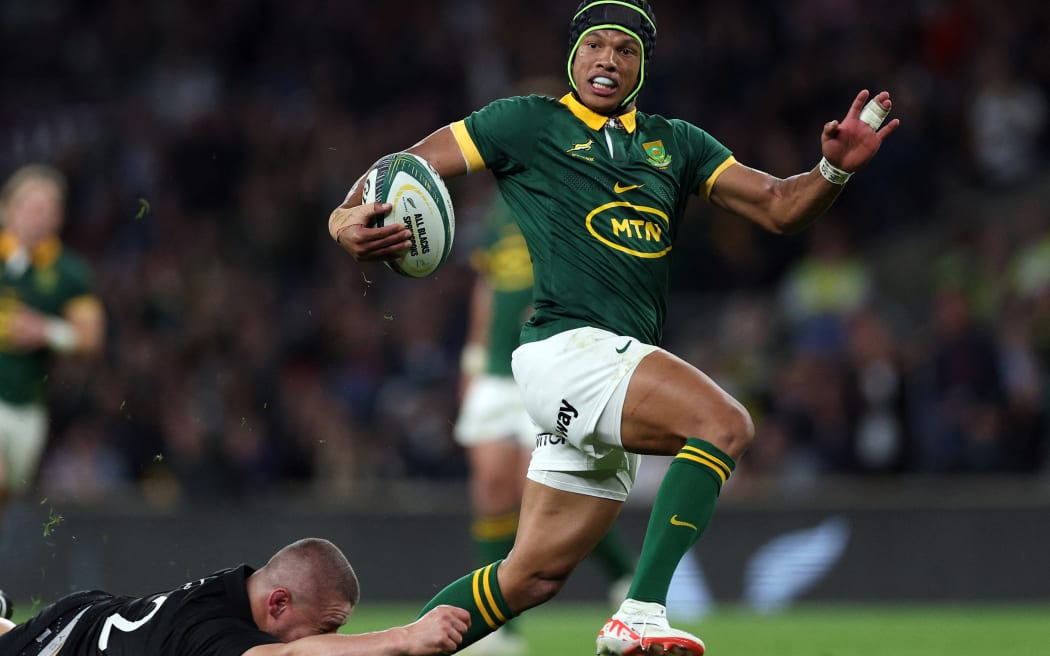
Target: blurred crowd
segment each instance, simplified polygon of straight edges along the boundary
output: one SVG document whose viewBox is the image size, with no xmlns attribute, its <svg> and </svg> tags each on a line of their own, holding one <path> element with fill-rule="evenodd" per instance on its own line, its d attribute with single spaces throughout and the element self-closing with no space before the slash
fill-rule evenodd
<svg viewBox="0 0 1050 656">
<path fill-rule="evenodd" d="M 390 479 L 463 479 L 465 463 L 451 436 L 471 276 L 467 262 L 492 185 L 484 175 L 452 182 L 458 222 L 455 258 L 430 280 L 404 280 L 381 266 L 359 266 L 330 241 L 327 215 L 371 162 L 506 94 L 522 79 L 564 75 L 569 14 L 575 1 L 407 0 L 391 4 L 343 0 L 261 1 L 39 0 L 0 8 L 2 173 L 34 160 L 59 165 L 71 182 L 64 242 L 91 262 L 110 323 L 105 358 L 92 364 L 62 362 L 50 375 L 53 435 L 39 481 L 41 495 L 89 500 L 132 491 L 160 504 L 302 492 L 338 497 Z M 821 125 L 843 115 L 858 89 L 890 90 L 901 125 L 871 166 L 852 179 L 832 214 L 797 237 L 774 237 L 696 200 L 678 241 L 666 346 L 702 368 L 750 406 L 760 433 L 741 476 L 808 477 L 826 473 L 1040 472 L 1050 469 L 1046 402 L 1050 370 L 1050 207 L 1040 195 L 1050 172 L 1050 5 L 1040 1 L 917 0 L 876 4 L 856 0 L 740 1 L 656 0 L 660 35 L 640 110 L 686 119 L 710 131 L 744 162 L 785 177 L 817 163 Z"/>
</svg>

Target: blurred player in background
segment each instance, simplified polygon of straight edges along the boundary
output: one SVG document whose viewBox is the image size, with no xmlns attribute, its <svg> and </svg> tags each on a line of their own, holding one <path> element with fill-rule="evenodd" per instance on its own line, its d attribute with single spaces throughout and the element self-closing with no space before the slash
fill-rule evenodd
<svg viewBox="0 0 1050 656">
<path fill-rule="evenodd" d="M 518 345 L 522 324 L 532 313 L 532 269 L 527 246 L 504 200 L 497 193 L 488 211 L 484 243 L 471 257 L 477 275 L 471 301 L 467 341 L 461 359 L 461 376 L 466 388 L 454 430 L 455 439 L 467 452 L 470 474 L 470 494 L 474 520 L 471 526 L 471 538 L 483 566 L 506 557 L 514 542 L 525 477 L 537 435 L 540 431 L 528 416 L 512 374 L 511 354 Z M 611 582 L 609 596 L 615 607 L 625 598 L 634 566 L 632 554 L 614 526 L 599 543 L 592 555 Z M 510 656 L 526 652 L 514 622 L 509 623 L 467 651 L 473 656 L 491 655 Z"/>
<path fill-rule="evenodd" d="M 869 162 L 899 121 L 880 126 L 891 107 L 889 93 L 858 92 L 843 119 L 825 122 L 819 139 L 823 158 L 811 170 L 783 179 L 743 165 L 717 139 L 690 123 L 638 112 L 635 105 L 656 45 L 656 19 L 648 0 L 598 0 L 581 4 L 571 19 L 567 70 L 572 91 L 559 100 L 536 96 L 501 99 L 434 133 L 410 148 L 446 178 L 490 168 L 521 229 L 532 257 L 535 279 L 534 308 L 513 358 L 514 376 L 529 414 L 541 429 L 525 485 L 516 540 L 509 555 L 450 584 L 427 605 L 449 604 L 469 609 L 474 620 L 462 644 L 469 645 L 520 613 L 552 598 L 614 523 L 634 481 L 642 453 L 674 456 L 659 488 L 628 598 L 598 633 L 599 654 L 661 653 L 700 656 L 705 648 L 700 638 L 669 626 L 666 616 L 667 591 L 677 564 L 708 526 L 721 490 L 755 436 L 747 410 L 700 370 L 660 348 L 669 282 L 671 249 L 690 195 L 699 196 L 776 234 L 801 230 L 832 206 L 851 174 Z M 362 205 L 360 180 L 329 220 L 330 235 L 358 261 L 392 260 L 410 245 L 409 231 L 400 225 L 371 228 L 372 218 L 391 209 L 383 204 Z"/>
<path fill-rule="evenodd" d="M 0 654 L 7 656 L 51 656 L 60 652 L 65 656 L 276 656 L 428 656 L 454 649 L 470 620 L 467 611 L 443 605 L 408 626 L 356 635 L 336 635 L 360 600 L 359 582 L 353 569 L 338 546 L 321 538 L 304 538 L 281 549 L 259 570 L 243 565 L 188 582 L 170 591 L 139 598 L 119 596 L 97 590 L 72 593 L 57 601 L 20 626 L 0 621 Z"/>
<path fill-rule="evenodd" d="M 0 527 L 7 502 L 33 484 L 48 435 L 48 415 L 44 401 L 52 358 L 70 356 L 97 356 L 103 349 L 105 328 L 104 308 L 93 290 L 90 270 L 85 262 L 65 248 L 58 237 L 63 223 L 66 195 L 66 180 L 60 171 L 44 164 L 29 164 L 15 171 L 0 190 Z"/>
</svg>

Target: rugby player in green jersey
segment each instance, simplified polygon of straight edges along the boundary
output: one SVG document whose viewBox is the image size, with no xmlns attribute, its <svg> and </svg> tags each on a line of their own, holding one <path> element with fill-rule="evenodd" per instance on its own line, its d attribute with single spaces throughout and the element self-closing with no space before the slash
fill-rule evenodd
<svg viewBox="0 0 1050 656">
<path fill-rule="evenodd" d="M 703 654 L 702 640 L 668 625 L 665 606 L 668 587 L 678 562 L 709 524 L 720 491 L 755 436 L 748 411 L 703 372 L 660 348 L 673 241 L 689 197 L 695 194 L 776 234 L 801 230 L 826 212 L 841 192 L 850 175 L 868 163 L 899 121 L 882 122 L 892 105 L 889 93 L 858 92 L 844 118 L 825 123 L 819 139 L 823 158 L 811 170 L 783 179 L 741 164 L 713 136 L 687 122 L 643 113 L 634 107 L 656 44 L 656 21 L 648 0 L 598 0 L 583 2 L 571 19 L 568 66 L 571 91 L 559 100 L 535 96 L 501 99 L 434 133 L 408 149 L 428 160 L 444 178 L 490 169 L 525 236 L 534 265 L 534 315 L 523 328 L 512 366 L 527 409 L 541 431 L 529 468 L 515 543 L 509 556 L 446 586 L 429 604 L 453 604 L 470 610 L 473 622 L 462 645 L 470 644 L 521 612 L 551 599 L 615 520 L 633 483 L 641 453 L 674 456 L 656 497 L 629 596 L 599 632 L 597 647 L 599 654 Z M 391 260 L 410 245 L 408 231 L 399 226 L 370 227 L 374 216 L 390 210 L 388 204 L 361 206 L 360 180 L 329 218 L 330 235 L 359 262 Z"/>
<path fill-rule="evenodd" d="M 482 244 L 470 256 L 477 274 L 470 305 L 467 340 L 461 360 L 462 401 L 453 432 L 456 442 L 464 448 L 468 458 L 470 499 L 474 517 L 470 530 L 475 551 L 483 566 L 507 556 L 514 542 L 525 475 L 538 432 L 526 411 L 512 373 L 512 353 L 518 345 L 522 324 L 532 313 L 532 267 L 526 243 L 504 200 L 497 193 L 486 213 L 487 223 Z M 616 526 L 596 546 L 590 557 L 610 580 L 609 597 L 615 607 L 624 600 L 634 569 L 634 557 Z M 473 656 L 517 656 L 527 649 L 513 621 L 467 650 Z"/>
<path fill-rule="evenodd" d="M 63 246 L 59 239 L 64 210 L 66 183 L 62 172 L 43 164 L 29 164 L 12 173 L 0 191 L 0 518 L 8 499 L 25 491 L 33 482 L 45 445 L 48 426 L 45 396 L 50 364 L 56 356 L 95 356 L 101 352 L 104 340 L 105 322 L 103 307 L 92 287 L 90 271 L 86 263 Z"/>
</svg>

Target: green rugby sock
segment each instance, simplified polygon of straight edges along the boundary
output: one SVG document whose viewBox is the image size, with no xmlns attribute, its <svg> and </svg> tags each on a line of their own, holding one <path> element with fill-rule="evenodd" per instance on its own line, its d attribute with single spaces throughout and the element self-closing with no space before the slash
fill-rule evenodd
<svg viewBox="0 0 1050 656">
<path fill-rule="evenodd" d="M 458 649 L 463 649 L 496 630 L 515 616 L 511 611 L 500 590 L 498 582 L 497 571 L 501 560 L 479 569 L 451 583 L 426 604 L 420 613 L 421 616 L 438 605 L 447 604 L 465 609 L 471 614 L 471 624 Z"/>
<path fill-rule="evenodd" d="M 702 440 L 691 438 L 673 460 L 660 486 L 651 514 L 635 576 L 628 597 L 636 600 L 665 604 L 669 586 L 675 570 L 682 557 L 696 542 L 707 526 L 712 516 L 720 490 L 735 468 L 735 461 L 713 445 Z"/>
<path fill-rule="evenodd" d="M 610 580 L 615 581 L 631 574 L 635 566 L 632 553 L 619 531 L 614 526 L 603 538 L 595 548 L 591 554 L 606 573 Z"/>
<path fill-rule="evenodd" d="M 479 558 L 479 563 L 486 564 L 504 559 L 509 553 L 514 543 L 518 522 L 518 511 L 501 515 L 477 518 L 472 522 L 470 531 L 475 551 Z M 506 622 L 502 630 L 512 633 L 518 633 L 518 620 Z"/>
<path fill-rule="evenodd" d="M 487 564 L 506 557 L 513 545 L 516 533 L 518 521 L 517 511 L 501 515 L 486 517 L 478 517 L 471 523 L 470 532 L 475 551 L 482 563 Z"/>
</svg>

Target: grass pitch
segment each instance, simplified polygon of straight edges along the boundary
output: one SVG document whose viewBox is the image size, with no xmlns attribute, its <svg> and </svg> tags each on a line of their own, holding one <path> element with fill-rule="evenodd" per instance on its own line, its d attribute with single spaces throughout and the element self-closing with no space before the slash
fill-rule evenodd
<svg viewBox="0 0 1050 656">
<path fill-rule="evenodd" d="M 1047 656 L 1050 652 L 1050 603 L 997 605 L 939 605 L 877 604 L 801 605 L 774 615 L 761 615 L 725 605 L 699 622 L 677 622 L 673 625 L 701 636 L 708 646 L 707 656 L 958 656 L 963 653 L 984 656 Z M 600 604 L 584 605 L 556 601 L 528 612 L 520 621 L 521 631 L 529 647 L 526 656 L 593 656 L 595 635 L 608 615 L 608 609 Z M 356 610 L 344 632 L 360 633 L 411 623 L 422 605 L 366 604 Z M 26 620 L 30 604 L 16 604 L 16 621 Z"/>
<path fill-rule="evenodd" d="M 710 656 L 956 656 L 964 654 L 987 656 L 1045 656 L 1050 653 L 1050 603 L 1007 605 L 802 605 L 774 615 L 761 615 L 729 607 L 720 608 L 699 622 L 674 624 L 704 638 Z M 528 612 L 519 622 L 528 647 L 528 656 L 593 656 L 595 635 L 609 613 L 602 605 L 578 605 L 556 601 Z M 354 613 L 347 629 L 358 633 L 412 622 L 419 607 L 365 604 Z"/>
</svg>

